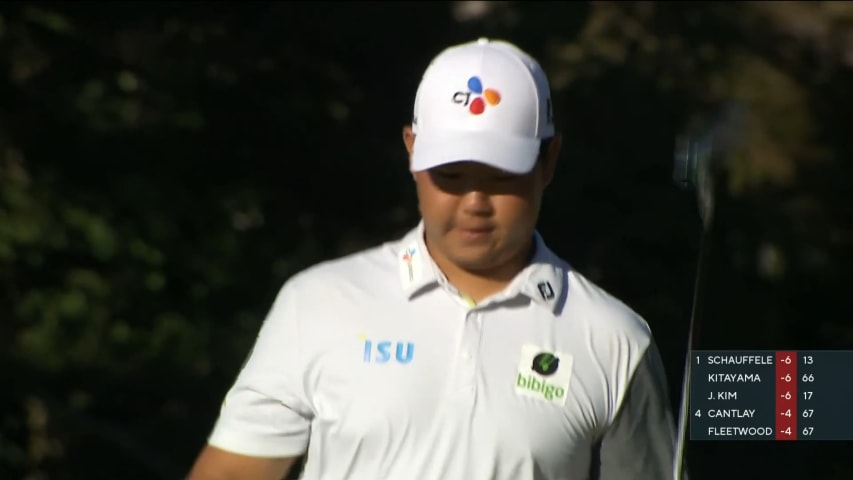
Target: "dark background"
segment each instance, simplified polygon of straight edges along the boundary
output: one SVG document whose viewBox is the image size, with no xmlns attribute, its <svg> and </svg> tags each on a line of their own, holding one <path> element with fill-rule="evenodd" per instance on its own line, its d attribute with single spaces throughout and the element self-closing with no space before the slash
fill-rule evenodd
<svg viewBox="0 0 853 480">
<path fill-rule="evenodd" d="M 730 160 L 719 204 L 702 332 L 697 347 L 765 349 L 851 348 L 853 337 L 848 311 L 851 284 L 853 111 L 853 6 L 846 2 L 617 3 L 495 2 L 365 3 L 4 3 L 0 5 L 0 477 L 4 479 L 174 479 L 186 474 L 215 419 L 221 399 L 244 359 L 275 293 L 289 276 L 307 266 L 396 237 L 417 223 L 417 209 L 400 130 L 410 119 L 417 83 L 428 61 L 446 46 L 486 36 L 509 39 L 536 56 L 550 74 L 564 147 L 557 179 L 548 193 L 540 227 L 551 247 L 587 275 L 647 318 L 659 342 L 671 380 L 673 404 L 677 403 L 701 226 L 693 197 L 674 188 L 671 178 L 674 138 L 692 119 L 733 98 L 749 106 L 743 146 Z M 794 443 L 691 443 L 689 460 L 693 479 L 853 479 L 851 443 Z"/>
</svg>

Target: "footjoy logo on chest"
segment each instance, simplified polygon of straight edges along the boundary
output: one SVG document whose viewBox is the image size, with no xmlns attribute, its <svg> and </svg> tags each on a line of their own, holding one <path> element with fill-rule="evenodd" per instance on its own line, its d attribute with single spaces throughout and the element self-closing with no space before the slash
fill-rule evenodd
<svg viewBox="0 0 853 480">
<path fill-rule="evenodd" d="M 517 395 L 560 405 L 565 405 L 569 390 L 573 360 L 570 354 L 552 351 L 533 345 L 524 345 L 521 351 L 515 385 L 515 391 Z"/>
</svg>

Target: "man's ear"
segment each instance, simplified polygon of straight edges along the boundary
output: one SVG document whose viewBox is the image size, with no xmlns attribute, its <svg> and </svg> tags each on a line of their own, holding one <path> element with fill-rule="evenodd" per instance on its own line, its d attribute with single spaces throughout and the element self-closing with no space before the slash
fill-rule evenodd
<svg viewBox="0 0 853 480">
<path fill-rule="evenodd" d="M 552 138 L 545 153 L 545 156 L 539 161 L 543 161 L 543 181 L 545 186 L 549 186 L 554 177 L 557 164 L 562 144 L 562 138 L 561 134 L 557 133 Z"/>
<path fill-rule="evenodd" d="M 414 146 L 415 138 L 415 134 L 413 133 L 411 125 L 405 125 L 403 128 L 403 139 L 406 149 L 408 153 L 408 159 L 409 167 L 411 170 L 411 165 L 412 157 Z M 414 180 L 414 172 L 412 172 L 412 176 Z"/>
<path fill-rule="evenodd" d="M 409 162 L 411 162 L 411 158 L 414 148 L 415 136 L 412 130 L 411 125 L 405 125 L 403 129 L 403 139 L 409 158 Z"/>
</svg>

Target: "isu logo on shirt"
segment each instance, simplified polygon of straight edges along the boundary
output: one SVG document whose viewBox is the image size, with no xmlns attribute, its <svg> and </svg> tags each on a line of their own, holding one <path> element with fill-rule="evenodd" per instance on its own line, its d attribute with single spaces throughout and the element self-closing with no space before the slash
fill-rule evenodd
<svg viewBox="0 0 853 480">
<path fill-rule="evenodd" d="M 395 342 L 384 340 L 380 341 L 376 341 L 369 339 L 362 335 L 361 339 L 363 342 L 363 359 L 365 363 L 387 363 L 393 360 L 400 364 L 407 364 L 412 361 L 414 350 L 414 344 L 411 342 L 403 342 L 399 341 Z"/>
</svg>

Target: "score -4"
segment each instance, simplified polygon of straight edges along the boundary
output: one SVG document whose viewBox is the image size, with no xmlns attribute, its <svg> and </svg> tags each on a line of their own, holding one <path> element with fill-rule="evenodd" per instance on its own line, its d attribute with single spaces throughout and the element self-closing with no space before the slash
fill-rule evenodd
<svg viewBox="0 0 853 480">
<path fill-rule="evenodd" d="M 804 409 L 802 413 L 802 417 L 805 418 L 812 418 L 814 413 L 814 409 Z M 792 413 L 790 408 L 785 411 L 780 413 L 781 416 L 792 417 Z"/>
<path fill-rule="evenodd" d="M 804 427 L 802 431 L 802 435 L 805 436 L 812 436 L 814 431 L 814 427 Z M 792 435 L 792 431 L 791 427 L 786 427 L 785 429 L 780 431 L 780 433 L 787 435 Z"/>
</svg>

